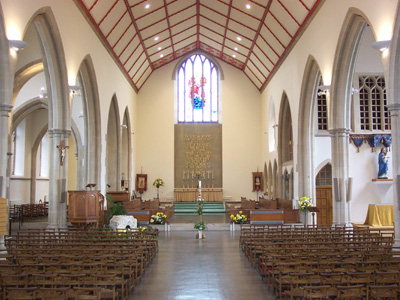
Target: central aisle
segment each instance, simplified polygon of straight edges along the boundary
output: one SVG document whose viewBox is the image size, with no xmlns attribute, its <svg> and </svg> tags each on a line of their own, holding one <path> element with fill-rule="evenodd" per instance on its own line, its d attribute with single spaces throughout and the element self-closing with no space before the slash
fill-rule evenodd
<svg viewBox="0 0 400 300">
<path fill-rule="evenodd" d="M 173 231 L 159 233 L 159 251 L 155 259 L 151 262 L 142 279 L 129 299 L 142 300 L 167 299 L 176 300 L 183 299 L 187 300 L 192 299 L 226 300 L 259 299 L 271 300 L 275 298 L 261 279 L 257 270 L 253 268 L 239 247 L 239 232 L 219 231 L 206 231 L 206 239 L 201 241 L 195 239 L 196 231 Z"/>
</svg>

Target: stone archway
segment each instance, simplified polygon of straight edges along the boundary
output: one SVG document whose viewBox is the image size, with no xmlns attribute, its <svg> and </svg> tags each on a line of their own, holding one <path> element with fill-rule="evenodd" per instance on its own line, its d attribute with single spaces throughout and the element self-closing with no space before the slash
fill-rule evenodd
<svg viewBox="0 0 400 300">
<path fill-rule="evenodd" d="M 320 73 L 319 67 L 315 59 L 310 56 L 307 62 L 304 73 L 300 97 L 299 114 L 298 118 L 299 122 L 298 131 L 298 154 L 297 159 L 298 163 L 299 183 L 299 190 L 298 188 L 299 195 L 308 195 L 313 199 L 315 187 L 313 178 L 314 170 L 313 152 L 314 150 L 314 119 L 315 99 L 318 88 Z"/>
<path fill-rule="evenodd" d="M 101 167 L 101 127 L 100 108 L 97 81 L 93 64 L 92 58 L 88 55 L 84 59 L 80 66 L 77 83 L 78 81 L 80 85 L 80 97 L 82 98 L 83 106 L 83 114 L 82 116 L 84 124 L 83 140 L 85 141 L 85 145 L 83 153 L 80 153 L 80 158 L 77 160 L 83 160 L 84 164 L 83 185 L 90 183 L 93 183 L 97 185 L 96 189 L 101 189 L 100 185 Z"/>
<path fill-rule="evenodd" d="M 111 101 L 108 117 L 107 133 L 106 142 L 106 183 L 109 191 L 120 191 L 121 189 L 120 185 L 121 171 L 120 163 L 121 153 L 121 141 L 120 134 L 121 134 L 119 110 L 117 100 L 115 94 Z"/>
<path fill-rule="evenodd" d="M 47 94 L 49 111 L 48 111 L 50 147 L 50 162 L 51 166 L 49 176 L 49 207 L 48 228 L 64 228 L 67 226 L 66 205 L 66 185 L 67 178 L 68 160 L 62 161 L 61 154 L 57 146 L 64 142 L 67 146 L 70 133 L 70 119 L 69 92 L 67 76 L 67 70 L 65 62 L 65 57 L 60 34 L 58 28 L 54 15 L 49 7 L 45 7 L 36 13 L 27 27 L 33 26 L 40 46 L 40 53 L 43 63 L 43 69 L 46 80 Z"/>
<path fill-rule="evenodd" d="M 12 108 L 11 104 L 12 92 L 13 76 L 11 76 L 9 43 L 6 35 L 3 16 L 3 11 L 0 2 L 0 79 L 0 140 L 1 138 L 0 147 L 0 197 L 7 197 L 7 195 L 6 179 L 9 173 L 8 152 L 8 147 L 10 138 L 9 129 L 9 114 Z"/>
<path fill-rule="evenodd" d="M 359 10 L 354 9 L 350 9 L 345 19 L 339 38 L 335 54 L 332 76 L 332 82 L 330 90 L 329 131 L 332 143 L 332 175 L 335 185 L 333 196 L 333 224 L 350 224 L 350 216 L 349 207 L 346 203 L 346 193 L 349 175 L 349 152 L 348 147 L 349 133 L 351 126 L 351 103 L 352 81 L 358 51 L 363 30 L 368 23 L 366 19 Z"/>
<path fill-rule="evenodd" d="M 391 130 L 392 136 L 392 153 L 393 183 L 396 188 L 393 189 L 394 193 L 395 229 L 395 241 L 394 246 L 399 247 L 400 245 L 400 213 L 399 209 L 400 205 L 399 201 L 400 193 L 400 84 L 399 86 L 400 78 L 400 7 L 398 7 L 396 14 L 396 18 L 394 26 L 393 35 L 391 43 L 389 61 L 389 73 L 387 81 L 388 83 L 388 108 L 390 112 L 392 128 Z"/>
<path fill-rule="evenodd" d="M 131 131 L 129 111 L 127 107 L 125 110 L 123 121 L 121 128 L 121 171 L 124 176 L 123 180 L 128 180 L 128 190 L 133 191 L 134 175 L 132 172 L 132 165 L 131 136 Z"/>
</svg>

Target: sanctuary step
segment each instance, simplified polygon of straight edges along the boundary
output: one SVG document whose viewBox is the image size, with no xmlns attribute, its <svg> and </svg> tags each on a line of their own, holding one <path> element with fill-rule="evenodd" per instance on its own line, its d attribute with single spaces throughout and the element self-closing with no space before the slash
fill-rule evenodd
<svg viewBox="0 0 400 300">
<path fill-rule="evenodd" d="M 174 213 L 177 215 L 190 215 L 197 214 L 198 204 L 195 202 L 175 202 L 174 205 Z M 203 215 L 210 215 L 225 214 L 225 210 L 223 202 L 204 202 L 203 205 Z"/>
</svg>

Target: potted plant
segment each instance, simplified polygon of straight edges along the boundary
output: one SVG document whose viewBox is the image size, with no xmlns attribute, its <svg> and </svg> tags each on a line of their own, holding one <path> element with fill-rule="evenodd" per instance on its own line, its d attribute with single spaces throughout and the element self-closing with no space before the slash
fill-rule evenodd
<svg viewBox="0 0 400 300">
<path fill-rule="evenodd" d="M 201 239 L 205 238 L 205 234 L 203 232 L 206 228 L 206 222 L 202 220 L 197 222 L 194 225 L 194 229 L 197 229 L 198 231 L 198 235 L 196 235 L 196 238 Z"/>
<path fill-rule="evenodd" d="M 112 197 L 108 195 L 106 197 L 108 201 L 106 202 L 109 204 L 107 209 L 106 218 L 106 224 L 110 224 L 109 223 L 111 219 L 114 215 L 121 215 L 126 214 L 126 208 L 120 203 L 115 203 Z"/>
</svg>

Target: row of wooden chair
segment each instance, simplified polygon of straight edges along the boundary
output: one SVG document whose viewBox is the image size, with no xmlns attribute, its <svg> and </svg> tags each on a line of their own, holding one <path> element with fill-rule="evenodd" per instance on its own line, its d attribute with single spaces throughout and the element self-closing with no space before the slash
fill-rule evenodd
<svg viewBox="0 0 400 300">
<path fill-rule="evenodd" d="M 147 266 L 158 250 L 157 229 L 148 228 L 145 230 L 141 229 L 116 232 L 92 229 L 84 232 L 76 230 L 28 230 L 5 238 L 6 251 L 0 252 L 0 299 L 127 299 L 129 294 L 143 274 Z"/>
</svg>

